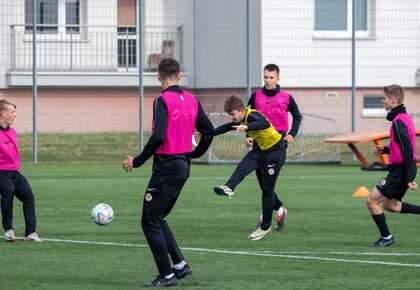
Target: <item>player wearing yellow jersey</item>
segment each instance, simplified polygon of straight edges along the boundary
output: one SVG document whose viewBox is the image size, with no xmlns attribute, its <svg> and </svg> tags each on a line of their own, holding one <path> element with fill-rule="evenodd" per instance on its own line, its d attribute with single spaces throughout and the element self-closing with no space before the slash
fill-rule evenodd
<svg viewBox="0 0 420 290">
<path fill-rule="evenodd" d="M 271 232 L 271 225 L 272 215 L 275 203 L 275 195 L 274 190 L 281 167 L 284 162 L 285 156 L 281 143 L 282 135 L 276 131 L 273 126 L 263 114 L 250 108 L 245 108 L 244 101 L 235 95 L 228 98 L 225 102 L 225 110 L 228 114 L 232 122 L 222 125 L 215 129 L 215 135 L 223 134 L 229 131 L 235 130 L 240 133 L 245 132 L 255 143 L 251 151 L 246 154 L 233 173 L 225 185 L 214 187 L 214 192 L 219 195 L 226 196 L 230 198 L 234 195 L 234 190 L 239 183 L 249 174 L 256 169 L 260 169 L 262 173 L 258 180 L 262 193 L 262 209 L 263 217 L 260 225 L 248 238 L 251 240 L 260 240 L 266 235 Z"/>
</svg>

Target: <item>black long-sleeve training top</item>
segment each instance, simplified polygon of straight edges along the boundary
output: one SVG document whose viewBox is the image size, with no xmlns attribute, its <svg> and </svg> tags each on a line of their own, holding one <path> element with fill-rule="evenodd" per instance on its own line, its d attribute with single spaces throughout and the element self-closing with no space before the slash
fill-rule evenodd
<svg viewBox="0 0 420 290">
<path fill-rule="evenodd" d="M 247 124 L 246 124 L 248 128 L 247 131 L 251 131 L 262 130 L 266 129 L 270 127 L 270 124 L 266 117 L 259 112 L 257 111 L 253 111 L 248 115 Z M 236 126 L 240 125 L 240 123 L 232 122 L 221 125 L 214 130 L 214 135 L 219 135 L 227 132 L 232 130 L 236 130 L 237 129 L 232 126 Z"/>
<path fill-rule="evenodd" d="M 140 155 L 134 158 L 133 163 L 133 167 L 139 167 L 145 163 L 149 158 L 155 154 L 159 147 L 163 144 L 168 124 L 168 111 L 167 106 L 163 98 L 159 97 L 154 100 L 153 107 L 153 114 L 154 126 L 152 134 Z M 199 101 L 198 104 L 198 113 L 195 125 L 196 129 L 202 135 L 199 143 L 195 150 L 190 153 L 185 153 L 191 158 L 197 158 L 203 155 L 209 147 L 213 138 L 214 128 L 204 111 Z M 179 85 L 169 86 L 166 90 L 161 91 L 162 93 L 168 90 L 182 94 L 183 90 Z"/>
<path fill-rule="evenodd" d="M 290 112 L 293 118 L 292 125 L 290 130 L 288 134 L 292 135 L 294 138 L 297 134 L 301 123 L 302 117 L 297 104 L 294 99 L 292 95 L 290 95 L 290 98 L 288 106 L 287 111 Z M 271 90 L 266 89 L 264 86 L 262 89 L 264 94 L 269 97 L 275 96 L 281 89 L 279 85 L 277 85 L 275 89 Z M 248 106 L 249 106 L 253 109 L 255 109 L 255 91 L 251 96 L 248 102 Z M 283 132 L 281 133 L 285 134 L 288 132 Z"/>
</svg>

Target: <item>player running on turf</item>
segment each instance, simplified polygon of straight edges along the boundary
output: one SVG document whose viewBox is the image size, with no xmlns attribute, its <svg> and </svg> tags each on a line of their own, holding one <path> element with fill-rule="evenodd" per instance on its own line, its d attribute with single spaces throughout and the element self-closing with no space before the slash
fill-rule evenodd
<svg viewBox="0 0 420 290">
<path fill-rule="evenodd" d="M 393 85 L 384 87 L 384 95 L 382 102 L 385 109 L 389 111 L 387 115 L 387 120 L 392 122 L 390 130 L 390 142 L 386 147 L 375 146 L 375 154 L 389 154 L 389 172 L 388 176 L 380 181 L 367 197 L 366 204 L 380 232 L 381 236 L 378 241 L 370 245 L 377 247 L 387 247 L 395 244 L 395 240 L 389 231 L 383 210 L 384 209 L 390 212 L 407 213 L 420 214 L 420 208 L 419 206 L 401 202 L 408 188 L 415 190 L 418 186 L 414 180 L 417 172 L 416 161 L 416 130 L 414 124 L 403 103 L 404 99 L 404 91 L 399 85 Z"/>
</svg>

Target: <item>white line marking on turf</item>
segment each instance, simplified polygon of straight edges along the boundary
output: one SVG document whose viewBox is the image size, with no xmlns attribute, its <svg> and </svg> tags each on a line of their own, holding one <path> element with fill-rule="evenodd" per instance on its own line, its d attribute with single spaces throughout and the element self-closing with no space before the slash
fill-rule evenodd
<svg viewBox="0 0 420 290">
<path fill-rule="evenodd" d="M 281 253 L 270 251 L 261 251 L 261 253 L 276 254 L 316 254 L 337 255 L 357 255 L 378 256 L 402 256 L 400 257 L 409 256 L 420 256 L 420 253 L 388 253 L 368 252 L 339 252 L 341 251 L 333 252 L 335 251 L 327 252 L 317 252 L 299 251 L 281 252 Z"/>
<path fill-rule="evenodd" d="M 237 251 L 217 249 L 196 248 L 188 247 L 181 247 L 182 250 L 200 252 L 214 253 L 221 254 L 240 255 L 276 257 L 295 259 L 317 260 L 324 261 L 329 261 L 349 263 L 370 264 L 406 267 L 420 267 L 420 264 L 402 263 L 379 261 L 358 260 L 348 259 L 307 256 L 309 254 L 314 254 L 321 255 L 319 254 L 340 255 L 349 255 L 353 254 L 358 255 L 372 255 L 395 256 L 417 256 L 420 254 L 378 253 L 374 253 L 370 252 L 364 253 L 338 252 L 298 252 L 280 253 L 265 251 L 260 252 L 252 251 Z M 86 241 L 76 240 L 48 239 L 44 238 L 43 241 L 51 242 L 84 244 L 129 247 L 148 248 L 148 245 L 107 242 Z"/>
<path fill-rule="evenodd" d="M 318 260 L 325 261 L 332 261 L 350 263 L 372 264 L 393 266 L 410 267 L 420 267 L 420 264 L 409 264 L 390 262 L 378 261 L 356 260 L 349 259 L 331 258 L 320 257 L 308 256 L 304 256 L 284 254 L 266 253 L 262 252 L 244 251 L 240 251 L 218 250 L 213 249 L 193 248 L 184 247 L 180 249 L 193 251 L 206 252 L 225 254 L 250 255 L 255 256 L 259 256 L 276 257 L 296 259 Z"/>
</svg>

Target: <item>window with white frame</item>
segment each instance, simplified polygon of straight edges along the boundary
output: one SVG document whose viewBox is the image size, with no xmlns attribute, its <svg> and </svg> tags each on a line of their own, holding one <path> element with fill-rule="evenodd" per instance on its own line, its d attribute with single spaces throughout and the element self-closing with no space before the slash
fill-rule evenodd
<svg viewBox="0 0 420 290">
<path fill-rule="evenodd" d="M 316 37 L 340 38 L 347 37 L 351 37 L 352 27 L 352 13 L 353 1 L 355 1 L 355 28 L 357 37 L 366 37 L 371 36 L 373 16 L 373 5 L 375 0 L 315 0 L 315 12 L 314 35 Z"/>
<path fill-rule="evenodd" d="M 54 33 L 58 31 L 58 0 L 37 0 L 36 14 L 37 32 L 49 32 Z M 26 24 L 25 31 L 32 31 L 33 17 L 33 0 L 25 0 L 25 26 Z"/>
<path fill-rule="evenodd" d="M 137 59 L 136 55 L 137 47 L 137 40 L 136 27 L 121 26 L 117 28 L 118 34 L 118 68 L 135 68 L 137 65 Z"/>
<path fill-rule="evenodd" d="M 57 33 L 61 32 L 74 33 L 79 33 L 80 29 L 79 27 L 80 23 L 80 0 L 37 0 L 36 14 L 37 16 L 37 32 L 44 33 Z M 32 31 L 33 15 L 33 0 L 25 0 L 25 30 L 28 32 Z"/>
<path fill-rule="evenodd" d="M 383 107 L 382 101 L 383 95 L 379 94 L 365 94 L 363 97 L 363 109 L 362 116 L 365 117 L 382 117 L 386 116 L 387 112 Z"/>
<path fill-rule="evenodd" d="M 80 1 L 78 0 L 66 0 L 65 7 L 66 32 L 69 33 L 79 33 L 80 31 Z"/>
</svg>

